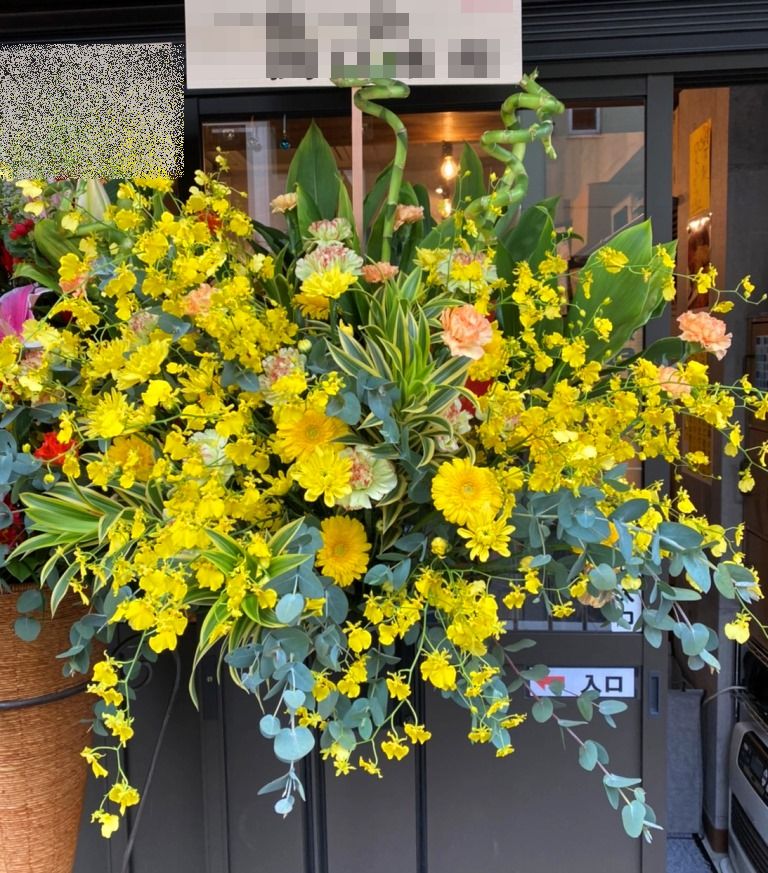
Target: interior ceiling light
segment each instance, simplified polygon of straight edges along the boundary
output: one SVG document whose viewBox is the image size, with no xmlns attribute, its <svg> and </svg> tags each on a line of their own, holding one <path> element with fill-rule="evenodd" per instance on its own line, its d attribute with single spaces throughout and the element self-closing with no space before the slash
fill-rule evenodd
<svg viewBox="0 0 768 873">
<path fill-rule="evenodd" d="M 442 149 L 442 160 L 440 166 L 440 175 L 447 181 L 454 179 L 458 172 L 458 165 L 453 155 L 453 148 L 452 143 L 444 142 Z"/>
</svg>

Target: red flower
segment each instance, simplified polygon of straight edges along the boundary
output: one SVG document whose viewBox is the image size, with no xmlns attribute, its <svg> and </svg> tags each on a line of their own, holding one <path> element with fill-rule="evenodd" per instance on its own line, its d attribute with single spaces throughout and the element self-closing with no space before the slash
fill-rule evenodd
<svg viewBox="0 0 768 873">
<path fill-rule="evenodd" d="M 466 388 L 474 393 L 478 398 L 483 396 L 487 393 L 493 380 L 485 380 L 481 381 L 473 380 L 468 378 L 465 384 Z M 461 394 L 460 399 L 463 410 L 470 413 L 471 415 L 475 415 L 477 410 L 474 404 Z"/>
<path fill-rule="evenodd" d="M 34 227 L 34 220 L 28 219 L 14 224 L 9 233 L 10 240 L 15 240 L 21 237 L 24 237 L 29 234 Z"/>
<path fill-rule="evenodd" d="M 14 506 L 10 500 L 10 496 L 6 495 L 3 499 L 3 502 L 11 512 L 12 520 L 10 525 L 0 530 L 0 545 L 7 546 L 11 551 L 20 542 L 25 538 L 26 534 L 22 511 Z"/>
<path fill-rule="evenodd" d="M 211 233 L 213 233 L 221 227 L 221 219 L 215 214 L 207 211 L 198 212 L 198 220 L 206 222 Z"/>
<path fill-rule="evenodd" d="M 11 274 L 13 270 L 15 260 L 7 250 L 4 245 L 0 241 L 0 266 L 9 274 Z"/>
<path fill-rule="evenodd" d="M 49 432 L 44 435 L 42 444 L 34 453 L 34 457 L 58 466 L 62 466 L 64 462 L 66 453 L 73 447 L 75 441 L 71 440 L 65 443 L 61 443 L 54 432 Z"/>
</svg>

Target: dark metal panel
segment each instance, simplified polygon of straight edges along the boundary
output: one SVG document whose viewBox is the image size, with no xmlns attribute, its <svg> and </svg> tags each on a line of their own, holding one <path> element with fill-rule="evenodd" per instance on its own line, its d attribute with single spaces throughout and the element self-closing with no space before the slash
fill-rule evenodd
<svg viewBox="0 0 768 873">
<path fill-rule="evenodd" d="M 281 775 L 288 767 L 273 756 L 271 741 L 261 736 L 258 727 L 261 711 L 257 700 L 234 685 L 225 671 L 222 676 L 223 696 L 223 719 L 226 750 L 227 820 L 228 858 L 219 868 L 212 868 L 210 873 L 278 873 L 305 873 L 305 833 L 300 800 L 292 814 L 284 819 L 272 810 L 279 794 L 257 795 L 261 786 Z M 193 867 L 185 873 L 192 873 Z"/>
<path fill-rule="evenodd" d="M 0 43 L 39 42 L 140 41 L 147 40 L 182 41 L 184 37 L 184 0 L 121 0 L 111 3 L 105 3 L 98 0 L 5 0 L 0 11 Z"/>
<path fill-rule="evenodd" d="M 186 692 L 182 678 L 180 690 L 174 703 L 168 730 L 162 745 L 150 789 L 145 792 L 145 804 L 132 858 L 132 871 L 162 870 L 166 873 L 184 873 L 198 866 L 203 852 L 203 831 L 204 813 L 200 770 L 198 765 L 200 744 L 198 714 Z M 150 762 L 174 682 L 176 669 L 172 657 L 159 657 L 149 684 L 137 691 L 135 737 L 130 746 L 129 779 L 141 790 L 145 785 Z M 182 640 L 182 657 L 181 676 L 189 675 L 194 645 L 190 637 Z M 177 835 L 176 839 L 169 839 L 169 835 Z"/>
<path fill-rule="evenodd" d="M 666 242 L 673 238 L 673 210 L 672 187 L 674 82 L 672 75 L 654 75 L 648 77 L 646 113 L 646 214 L 653 222 L 654 242 Z M 659 821 L 665 825 L 667 818 L 667 767 L 666 756 L 668 720 L 667 715 L 668 651 L 666 644 L 656 650 L 644 643 L 643 661 L 644 665 L 645 700 L 642 712 L 642 763 L 644 784 Z M 654 833 L 654 840 L 650 844 L 643 842 L 643 873 L 663 873 L 666 868 L 666 831 Z M 661 316 L 648 324 L 645 329 L 645 345 L 670 334 L 670 311 L 668 306 Z M 669 489 L 670 470 L 668 465 L 659 460 L 644 463 L 644 477 L 646 482 L 662 480 Z"/>
<path fill-rule="evenodd" d="M 184 197 L 188 195 L 190 186 L 194 183 L 194 171 L 203 167 L 202 144 L 202 134 L 198 110 L 198 99 L 193 97 L 185 97 L 184 104 L 184 162 L 183 175 L 179 181 L 180 194 Z"/>
<path fill-rule="evenodd" d="M 197 678 L 199 704 L 200 742 L 200 766 L 202 778 L 203 827 L 205 850 L 205 873 L 228 873 L 229 866 L 228 804 L 226 758 L 226 744 L 223 717 L 223 689 L 217 678 L 217 653 L 209 653 L 199 667 Z"/>
<path fill-rule="evenodd" d="M 471 726 L 468 712 L 432 693 L 428 694 L 429 723 L 434 735 L 428 746 L 430 870 L 434 873 L 465 873 L 469 871 L 567 871 L 571 873 L 591 873 L 602 868 L 612 873 L 638 873 L 641 869 L 641 848 L 625 836 L 618 813 L 609 806 L 599 772 L 588 773 L 579 766 L 577 745 L 568 739 L 562 740 L 556 724 L 539 725 L 529 720 L 512 732 L 516 753 L 499 760 L 490 745 L 471 746 L 466 736 Z M 612 767 L 622 775 L 637 776 L 640 772 L 640 701 L 634 700 L 620 717 L 620 734 L 596 719 L 587 728 L 579 729 L 585 739 L 592 738 L 602 743 L 610 753 Z M 513 711 L 530 709 L 527 701 L 513 706 Z M 568 718 L 579 718 L 574 704 Z M 599 840 L 600 856 L 595 853 Z M 566 662 L 561 656 L 558 665 Z"/>
<path fill-rule="evenodd" d="M 646 146 L 645 150 L 646 170 L 646 216 L 652 220 L 654 243 L 667 242 L 673 238 L 672 162 L 673 140 L 674 80 L 671 75 L 648 76 L 648 93 L 646 107 Z M 667 305 L 659 317 L 653 320 L 645 327 L 644 336 L 646 346 L 657 340 L 670 335 L 671 321 L 670 309 Z M 645 483 L 662 480 L 669 489 L 670 468 L 661 458 L 645 462 L 643 469 Z"/>
<path fill-rule="evenodd" d="M 380 761 L 383 776 L 381 780 L 358 770 L 347 776 L 335 777 L 331 763 L 325 765 L 327 815 L 328 869 L 331 873 L 355 873 L 360 870 L 369 873 L 417 873 L 417 821 L 414 811 L 416 769 L 414 754 L 400 762 Z"/>
<path fill-rule="evenodd" d="M 528 59 L 538 62 L 549 59 L 602 58 L 625 58 L 631 56 L 658 57 L 673 54 L 703 54 L 768 48 L 768 4 L 762 0 L 678 0 L 674 3 L 667 0 L 646 0 L 642 5 L 632 0 L 597 0 L 575 3 L 562 0 L 523 0 L 523 39 Z"/>
</svg>

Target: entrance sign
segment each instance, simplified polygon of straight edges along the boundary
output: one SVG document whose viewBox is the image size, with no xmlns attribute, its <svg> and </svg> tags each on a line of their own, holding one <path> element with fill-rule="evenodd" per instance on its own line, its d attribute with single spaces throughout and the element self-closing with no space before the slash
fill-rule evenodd
<svg viewBox="0 0 768 873">
<path fill-rule="evenodd" d="M 522 75 L 521 0 L 366 0 L 223 0 L 185 0 L 187 83 L 189 89 L 206 89 L 327 86 L 331 77 L 394 78 L 411 83 L 438 84 L 517 83 Z"/>
<path fill-rule="evenodd" d="M 635 669 L 631 667 L 551 667 L 548 676 L 540 680 L 531 682 L 531 691 L 539 697 L 556 696 L 551 686 L 553 682 L 558 682 L 558 692 L 562 686 L 560 696 L 564 699 L 582 694 L 587 691 L 597 691 L 602 698 L 632 698 L 636 697 Z"/>
</svg>

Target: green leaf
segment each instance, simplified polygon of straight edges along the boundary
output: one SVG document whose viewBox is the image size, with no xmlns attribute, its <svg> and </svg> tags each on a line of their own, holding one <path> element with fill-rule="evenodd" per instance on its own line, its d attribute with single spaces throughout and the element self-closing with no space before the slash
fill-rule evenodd
<svg viewBox="0 0 768 873">
<path fill-rule="evenodd" d="M 621 797 L 617 789 L 604 784 L 604 788 L 609 802 L 614 809 L 618 809 L 619 804 Z"/>
<path fill-rule="evenodd" d="M 525 638 L 504 646 L 504 650 L 508 652 L 513 653 L 529 648 L 534 647 L 537 643 L 533 640 Z"/>
<path fill-rule="evenodd" d="M 455 188 L 453 198 L 453 209 L 464 208 L 468 197 L 470 202 L 485 195 L 487 191 L 482 162 L 474 150 L 469 144 L 465 143 L 461 154 L 458 173 L 456 177 Z"/>
<path fill-rule="evenodd" d="M 571 335 L 581 334 L 584 328 L 598 315 L 609 320 L 614 325 L 610 336 L 606 341 L 591 335 L 587 354 L 588 360 L 600 360 L 618 353 L 627 343 L 634 332 L 646 324 L 664 302 L 662 289 L 670 274 L 653 251 L 651 226 L 648 220 L 623 230 L 607 242 L 607 246 L 626 255 L 628 265 L 616 273 L 607 272 L 601 262 L 602 247 L 593 253 L 580 273 L 580 279 L 568 317 L 568 330 Z M 585 279 L 591 275 L 591 286 L 585 291 Z"/>
<path fill-rule="evenodd" d="M 590 583 L 599 591 L 608 591 L 617 588 L 617 577 L 614 568 L 608 564 L 602 563 L 589 572 Z"/>
<path fill-rule="evenodd" d="M 348 243 L 349 247 L 360 253 L 360 246 L 353 208 L 344 178 L 339 173 L 337 177 L 339 195 L 336 215 L 347 219 L 352 229 L 352 237 Z"/>
<path fill-rule="evenodd" d="M 27 613 L 37 611 L 43 608 L 44 600 L 41 590 L 36 589 L 28 589 L 22 592 L 18 597 L 16 606 L 19 613 Z"/>
<path fill-rule="evenodd" d="M 262 795 L 279 790 L 284 790 L 289 780 L 289 775 L 286 774 L 270 782 L 261 787 L 257 793 L 258 795 Z"/>
<path fill-rule="evenodd" d="M 27 263 L 18 264 L 14 269 L 13 274 L 15 278 L 27 278 L 46 288 L 57 290 L 59 287 L 57 278 L 54 272 L 42 269 Z"/>
<path fill-rule="evenodd" d="M 274 811 L 279 814 L 285 817 L 292 811 L 295 803 L 295 799 L 293 795 L 289 795 L 281 798 L 274 804 Z"/>
<path fill-rule="evenodd" d="M 645 817 L 645 804 L 638 800 L 633 800 L 622 808 L 622 821 L 625 831 L 630 837 L 637 838 L 642 834 Z"/>
<path fill-rule="evenodd" d="M 663 633 L 658 629 L 646 624 L 643 628 L 643 632 L 646 640 L 653 648 L 660 648 L 663 640 Z"/>
<path fill-rule="evenodd" d="M 648 500 L 641 498 L 633 498 L 619 505 L 610 515 L 610 519 L 614 521 L 629 522 L 639 519 L 648 509 L 650 505 Z"/>
<path fill-rule="evenodd" d="M 516 224 L 512 225 L 515 217 L 514 212 L 505 214 L 497 223 L 496 234 L 500 243 L 504 248 L 512 264 L 516 264 L 521 261 L 527 261 L 534 271 L 553 246 L 552 235 L 554 228 L 554 214 L 559 198 L 548 198 L 524 210 Z"/>
<path fill-rule="evenodd" d="M 288 192 L 297 191 L 297 186 L 306 192 L 318 209 L 320 218 L 329 219 L 335 218 L 339 200 L 339 171 L 331 149 L 314 120 L 298 147 L 288 171 L 286 186 Z"/>
<path fill-rule="evenodd" d="M 293 712 L 304 704 L 306 697 L 305 693 L 298 689 L 289 689 L 283 692 L 283 700 L 288 709 Z"/>
<path fill-rule="evenodd" d="M 533 704 L 531 712 L 533 719 L 539 723 L 543 723 L 547 721 L 552 717 L 553 711 L 553 701 L 549 698 L 541 698 Z"/>
<path fill-rule="evenodd" d="M 604 785 L 611 788 L 620 789 L 633 787 L 641 784 L 642 780 L 638 778 L 632 778 L 624 777 L 614 774 L 608 774 L 604 776 L 603 781 Z"/>
<path fill-rule="evenodd" d="M 598 704 L 598 709 L 601 714 L 610 716 L 627 711 L 627 704 L 622 701 L 611 699 L 601 700 Z"/>
<path fill-rule="evenodd" d="M 266 714 L 259 720 L 259 729 L 261 734 L 266 738 L 275 738 L 281 729 L 281 724 L 279 718 L 271 714 Z"/>
<path fill-rule="evenodd" d="M 32 642 L 37 638 L 41 630 L 41 623 L 37 620 L 28 616 L 20 616 L 14 623 L 14 629 L 17 636 L 25 642 Z"/>
<path fill-rule="evenodd" d="M 393 164 L 391 161 L 379 175 L 364 199 L 364 208 L 363 221 L 366 230 L 370 228 L 381 206 L 385 203 L 392 173 Z"/>
<path fill-rule="evenodd" d="M 577 698 L 577 706 L 582 717 L 589 722 L 592 720 L 594 709 L 594 701 L 593 703 L 594 692 L 590 693 L 582 694 Z"/>
<path fill-rule="evenodd" d="M 677 551 L 683 551 L 699 549 L 703 542 L 703 537 L 699 532 L 685 525 L 673 522 L 662 522 L 658 528 L 658 533 L 662 544 Z"/>
<path fill-rule="evenodd" d="M 683 625 L 677 635 L 679 637 L 683 651 L 686 655 L 691 656 L 699 655 L 705 648 L 709 639 L 709 631 L 707 627 L 700 623 L 696 623 L 691 626 Z"/>
<path fill-rule="evenodd" d="M 519 672 L 523 679 L 531 681 L 537 681 L 546 677 L 549 673 L 549 669 L 546 665 L 538 664 Z"/>
<path fill-rule="evenodd" d="M 304 521 L 303 517 L 295 520 L 281 527 L 270 539 L 270 545 L 272 552 L 276 554 L 282 552 L 292 541 L 299 531 Z"/>
<path fill-rule="evenodd" d="M 735 586 L 728 568 L 729 566 L 727 562 L 718 564 L 715 570 L 714 577 L 715 586 L 724 597 L 731 599 L 735 599 Z"/>
<path fill-rule="evenodd" d="M 309 225 L 321 218 L 320 210 L 310 195 L 299 184 L 296 188 L 297 199 L 296 212 L 300 235 L 305 240 L 309 235 L 308 231 Z"/>
<path fill-rule="evenodd" d="M 274 739 L 274 753 L 279 760 L 285 763 L 292 763 L 306 756 L 314 746 L 314 738 L 310 730 L 306 727 L 282 728 Z"/>
<path fill-rule="evenodd" d="M 52 616 L 55 615 L 59 605 L 66 595 L 69 589 L 69 583 L 79 569 L 79 564 L 73 561 L 64 571 L 59 578 L 52 590 L 50 607 Z"/>
<path fill-rule="evenodd" d="M 579 763 L 586 771 L 592 771 L 598 763 L 598 751 L 597 747 L 593 741 L 588 740 L 579 748 Z"/>
</svg>

